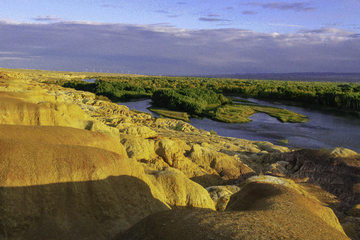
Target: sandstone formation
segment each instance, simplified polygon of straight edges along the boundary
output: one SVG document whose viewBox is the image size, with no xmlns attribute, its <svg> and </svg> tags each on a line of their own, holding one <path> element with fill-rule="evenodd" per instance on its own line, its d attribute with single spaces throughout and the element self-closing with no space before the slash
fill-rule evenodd
<svg viewBox="0 0 360 240">
<path fill-rule="evenodd" d="M 98 148 L 114 152 L 120 154 L 118 155 L 126 156 L 126 151 L 124 146 L 120 142 L 116 141 L 109 136 L 102 134 L 98 132 L 88 131 L 68 127 L 50 126 L 30 126 L 10 125 L 0 124 L 0 139 L 5 140 L 9 140 L 26 142 L 30 142 L 42 144 L 72 145 L 85 146 Z"/>
<path fill-rule="evenodd" d="M 270 174 L 275 169 L 271 170 L 271 169 L 274 164 L 278 164 L 282 167 L 280 172 L 282 176 L 297 178 L 306 178 L 308 183 L 313 183 L 318 185 L 323 189 L 336 196 L 342 203 L 342 211 L 345 212 L 351 208 L 354 204 L 359 204 L 360 198 L 360 188 L 357 187 L 360 185 L 360 155 L 353 151 L 339 148 L 331 150 L 309 150 L 305 149 L 289 153 L 274 154 L 266 155 L 259 159 L 258 160 L 259 165 L 265 166 L 265 170 Z M 275 170 L 276 175 L 278 175 L 280 167 Z"/>
<path fill-rule="evenodd" d="M 208 146 L 193 145 L 193 146 L 189 154 L 189 158 L 194 162 L 199 165 L 209 167 L 217 172 L 222 178 L 226 180 L 233 179 L 237 179 L 242 176 L 245 180 L 249 176 L 253 175 L 254 171 L 247 166 L 243 164 L 240 160 L 235 159 L 235 158 L 223 153 L 215 151 Z"/>
<path fill-rule="evenodd" d="M 166 203 L 170 205 L 173 209 L 180 208 L 206 208 L 210 209 L 215 210 L 214 202 L 213 202 L 208 193 L 202 186 L 194 182 L 189 179 L 179 170 L 172 168 L 166 168 L 161 171 L 157 171 L 147 172 L 150 176 L 149 177 L 152 181 L 155 186 L 159 186 L 158 189 L 161 189 L 163 194 L 167 199 Z"/>
<path fill-rule="evenodd" d="M 136 224 L 124 233 L 119 235 L 117 239 L 128 240 L 182 239 L 289 239 L 348 239 L 332 210 L 322 206 L 318 203 L 300 194 L 296 191 L 286 186 L 268 183 L 251 182 L 238 192 L 232 196 L 228 206 L 224 212 L 219 212 L 199 210 L 177 210 L 155 213 L 147 217 Z"/>
<path fill-rule="evenodd" d="M 0 239 L 112 239 L 118 234 L 118 239 L 259 239 L 271 237 L 275 239 L 328 239 L 347 239 L 344 232 L 353 239 L 360 239 L 358 206 L 360 197 L 360 156 L 349 149 L 338 148 L 329 150 L 302 150 L 296 151 L 266 142 L 221 137 L 196 128 L 182 121 L 169 119 L 155 119 L 149 114 L 130 110 L 125 106 L 101 100 L 93 93 L 64 88 L 57 85 L 44 83 L 73 79 L 90 78 L 86 73 L 71 73 L 0 69 Z"/>
<path fill-rule="evenodd" d="M 169 209 L 160 193 L 151 183 L 140 166 L 135 162 L 122 155 L 99 148 L 75 145 L 44 143 L 37 141 L 4 138 L 0 138 L 0 198 L 1 224 L 2 228 L 0 232 L 1 236 L 10 239 L 105 239 L 116 234 L 119 230 L 127 228 L 150 213 L 162 210 Z M 53 138 L 62 138 L 57 135 Z M 67 139 L 60 139 L 61 142 Z"/>
</svg>

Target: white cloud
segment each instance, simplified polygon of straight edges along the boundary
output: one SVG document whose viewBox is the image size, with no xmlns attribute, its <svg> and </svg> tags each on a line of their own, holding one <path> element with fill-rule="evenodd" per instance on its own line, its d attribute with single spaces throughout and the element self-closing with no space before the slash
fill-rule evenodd
<svg viewBox="0 0 360 240">
<path fill-rule="evenodd" d="M 38 21 L 44 22 L 48 22 L 61 21 L 62 19 L 57 17 L 53 15 L 45 15 L 47 16 L 42 15 L 40 16 L 36 16 L 38 17 L 33 18 L 33 20 Z"/>
<path fill-rule="evenodd" d="M 281 2 L 276 2 L 264 3 L 252 2 L 244 5 L 260 6 L 264 8 L 264 9 L 268 9 L 287 10 L 291 10 L 299 12 L 300 11 L 312 11 L 318 9 L 314 7 L 311 7 L 309 3 L 307 2 L 297 2 L 293 3 Z"/>
<path fill-rule="evenodd" d="M 241 29 L 219 29 L 189 30 L 160 25 L 103 24 L 88 22 L 65 22 L 34 24 L 24 24 L 1 21 L 0 26 L 1 31 L 0 38 L 1 45 L 0 52 L 7 61 L 2 61 L 2 67 L 15 67 L 60 70 L 81 71 L 88 69 L 106 69 L 113 72 L 127 72 L 143 74 L 164 75 L 179 75 L 254 72 L 276 72 L 327 71 L 356 72 L 360 63 L 360 37 L 352 32 L 335 28 L 326 28 L 307 30 L 302 30 L 296 33 L 288 34 L 274 33 L 270 34 Z M 32 61 L 21 61 L 32 57 Z"/>
</svg>

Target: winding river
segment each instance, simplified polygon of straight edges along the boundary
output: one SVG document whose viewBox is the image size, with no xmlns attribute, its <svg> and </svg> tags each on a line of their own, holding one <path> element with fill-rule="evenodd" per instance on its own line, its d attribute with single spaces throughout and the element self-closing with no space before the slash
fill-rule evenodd
<svg viewBox="0 0 360 240">
<path fill-rule="evenodd" d="M 333 111 L 328 111 L 320 109 L 306 108 L 290 105 L 285 105 L 282 103 L 271 101 L 265 101 L 249 98 L 250 101 L 263 105 L 278 107 L 302 114 L 309 118 L 309 122 L 305 123 L 282 123 L 275 118 L 263 113 L 257 113 L 250 117 L 252 121 L 248 123 L 233 124 L 219 122 L 208 119 L 198 119 L 194 118 L 190 119 L 193 126 L 209 131 L 213 130 L 219 135 L 229 137 L 233 137 L 257 141 L 268 141 L 274 144 L 279 145 L 296 148 L 311 148 L 315 149 L 341 147 L 350 149 L 360 153 L 360 115 L 348 114 L 343 112 Z M 129 108 L 151 113 L 154 116 L 158 116 L 157 114 L 150 112 L 147 108 L 151 106 L 151 100 L 148 99 L 135 102 L 120 103 L 129 107 Z M 279 142 L 285 138 L 290 142 L 286 144 Z"/>
</svg>

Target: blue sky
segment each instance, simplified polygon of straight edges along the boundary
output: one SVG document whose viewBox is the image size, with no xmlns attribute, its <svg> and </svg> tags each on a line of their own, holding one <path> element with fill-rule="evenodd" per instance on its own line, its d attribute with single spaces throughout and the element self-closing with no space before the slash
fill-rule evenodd
<svg viewBox="0 0 360 240">
<path fill-rule="evenodd" d="M 192 0 L 167 1 L 163 0 L 124 0 L 0 0 L 0 67 L 79 71 L 127 72 L 141 74 L 165 75 L 218 74 L 272 72 L 359 72 L 360 54 L 360 0 L 278 1 Z"/>
</svg>

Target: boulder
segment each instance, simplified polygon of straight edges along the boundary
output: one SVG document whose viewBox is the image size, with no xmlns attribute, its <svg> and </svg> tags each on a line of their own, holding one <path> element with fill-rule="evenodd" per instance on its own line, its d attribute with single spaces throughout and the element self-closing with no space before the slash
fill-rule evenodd
<svg viewBox="0 0 360 240">
<path fill-rule="evenodd" d="M 163 169 L 162 171 L 156 171 L 148 172 L 150 178 L 155 186 L 157 186 L 166 198 L 168 203 L 173 209 L 180 208 L 206 208 L 215 210 L 214 203 L 210 197 L 207 191 L 200 185 L 190 180 L 179 170 L 172 168 L 168 167 Z"/>
</svg>

